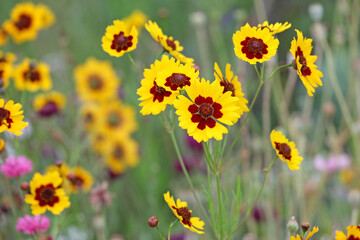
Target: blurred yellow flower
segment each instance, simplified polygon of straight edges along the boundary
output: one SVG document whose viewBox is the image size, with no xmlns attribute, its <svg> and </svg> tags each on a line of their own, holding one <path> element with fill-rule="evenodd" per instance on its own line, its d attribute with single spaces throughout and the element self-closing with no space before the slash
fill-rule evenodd
<svg viewBox="0 0 360 240">
<path fill-rule="evenodd" d="M 294 142 L 293 141 L 289 141 L 280 131 L 277 131 L 273 130 L 270 135 L 270 138 L 272 145 L 276 152 L 278 157 L 283 161 L 287 163 L 288 168 L 291 170 L 296 170 L 300 169 L 299 165 L 303 159 L 304 158 L 300 157 L 298 151 Z"/>
<path fill-rule="evenodd" d="M 202 221 L 197 217 L 192 217 L 192 211 L 188 209 L 187 202 L 177 199 L 176 204 L 174 198 L 170 195 L 169 191 L 163 195 L 165 200 L 170 208 L 174 214 L 180 221 L 184 227 L 196 233 L 200 234 L 204 234 L 204 231 L 202 231 L 204 228 L 205 223 Z"/>
<path fill-rule="evenodd" d="M 85 63 L 76 67 L 74 71 L 74 78 L 75 80 L 77 93 L 78 93 L 81 100 L 86 101 L 95 101 L 102 102 L 114 99 L 116 98 L 118 88 L 120 83 L 120 79 L 118 78 L 114 69 L 109 61 L 100 61 L 93 58 L 89 58 Z"/>
<path fill-rule="evenodd" d="M 138 31 L 134 25 L 129 32 L 128 28 L 128 24 L 123 21 L 113 20 L 113 25 L 107 26 L 105 34 L 102 38 L 102 46 L 103 50 L 109 54 L 109 55 L 117 57 L 121 57 L 124 53 L 132 51 L 136 48 L 138 41 Z"/>
<path fill-rule="evenodd" d="M 131 15 L 123 19 L 122 21 L 124 21 L 128 27 L 128 31 L 131 31 L 132 26 L 135 26 L 139 32 L 140 32 L 148 18 L 142 11 L 138 10 L 134 10 L 131 14 Z"/>
<path fill-rule="evenodd" d="M 16 135 L 20 135 L 22 134 L 21 130 L 28 126 L 28 123 L 22 121 L 24 117 L 23 115 L 23 111 L 19 109 L 23 106 L 19 103 L 14 104 L 14 100 L 10 100 L 5 103 L 5 99 L 0 99 L 0 132 L 2 132 L 7 131 L 15 134 Z"/>
<path fill-rule="evenodd" d="M 1 26 L 0 29 L 0 47 L 4 46 L 7 42 L 8 38 L 8 35 L 3 26 Z"/>
<path fill-rule="evenodd" d="M 37 14 L 39 15 L 40 21 L 40 28 L 46 28 L 52 25 L 55 21 L 55 16 L 53 12 L 52 12 L 50 8 L 43 4 L 37 4 L 36 6 Z"/>
<path fill-rule="evenodd" d="M 305 240 L 309 240 L 313 235 L 319 231 L 319 228 L 317 227 L 313 227 L 313 230 L 310 232 L 308 234 Z M 291 236 L 291 240 L 304 240 L 302 237 L 297 234 L 297 236 L 295 237 Z"/>
<path fill-rule="evenodd" d="M 66 103 L 66 97 L 61 93 L 56 91 L 52 91 L 44 94 L 39 94 L 35 96 L 33 103 L 33 107 L 36 112 L 41 116 L 45 117 L 49 117 L 56 114 L 60 113 L 64 108 Z"/>
<path fill-rule="evenodd" d="M 46 63 L 40 62 L 37 63 L 28 59 L 24 59 L 21 64 L 17 66 L 14 70 L 14 75 L 13 73 L 15 84 L 16 89 L 21 90 L 27 90 L 33 92 L 40 90 L 48 90 L 52 88 L 52 81 L 50 75 L 50 68 Z"/>
<path fill-rule="evenodd" d="M 279 43 L 279 39 L 275 39 L 268 28 L 260 29 L 262 28 L 251 27 L 248 23 L 233 35 L 233 39 L 235 55 L 240 59 L 248 62 L 251 64 L 261 63 L 265 61 L 269 61 L 272 56 L 276 55 L 276 54 Z"/>
<path fill-rule="evenodd" d="M 312 45 L 312 39 L 304 38 L 302 33 L 296 29 L 295 30 L 297 33 L 297 40 L 294 38 L 291 43 L 291 47 L 290 51 L 294 57 L 294 67 L 297 71 L 297 73 L 307 90 L 308 95 L 312 97 L 315 92 L 315 87 L 322 86 L 322 82 L 320 78 L 323 77 L 323 73 L 321 71 L 317 70 L 317 66 L 314 64 L 317 59 L 317 56 L 311 55 Z"/>
<path fill-rule="evenodd" d="M 286 21 L 283 25 L 282 23 L 269 24 L 268 21 L 266 21 L 261 24 L 258 24 L 257 28 L 263 29 L 265 28 L 269 29 L 271 34 L 274 35 L 278 33 L 282 32 L 290 28 L 291 26 L 291 24 L 287 22 Z"/>
<path fill-rule="evenodd" d="M 12 53 L 3 53 L 1 50 L 0 53 L 0 79 L 2 79 L 4 81 L 2 86 L 6 88 L 9 84 L 9 80 L 12 74 L 13 68 L 13 64 L 16 59 L 16 55 Z"/>
<path fill-rule="evenodd" d="M 40 16 L 36 10 L 36 6 L 31 2 L 24 2 L 22 3 L 18 3 L 12 10 L 11 15 L 11 19 L 5 21 L 3 26 L 5 30 L 13 39 L 17 43 L 21 43 L 30 40 L 34 40 L 37 36 L 38 31 L 41 27 L 41 23 Z"/>
<path fill-rule="evenodd" d="M 360 230 L 359 226 L 352 225 L 347 227 L 347 236 L 342 232 L 340 231 L 336 231 L 336 233 L 335 240 L 355 240 L 360 239 Z"/>
<path fill-rule="evenodd" d="M 93 182 L 93 178 L 90 172 L 79 166 L 77 166 L 72 169 L 70 169 L 68 173 L 67 178 L 68 179 L 70 184 L 69 185 L 70 192 L 76 193 L 81 190 L 82 191 L 86 193 L 89 192 L 92 186 Z"/>
<path fill-rule="evenodd" d="M 87 131 L 91 131 L 97 129 L 98 129 L 99 119 L 99 115 L 101 115 L 102 111 L 101 112 L 101 107 L 99 104 L 90 102 L 87 102 L 81 106 L 80 113 L 81 120 L 83 124 L 82 124 L 85 130 Z"/>
</svg>

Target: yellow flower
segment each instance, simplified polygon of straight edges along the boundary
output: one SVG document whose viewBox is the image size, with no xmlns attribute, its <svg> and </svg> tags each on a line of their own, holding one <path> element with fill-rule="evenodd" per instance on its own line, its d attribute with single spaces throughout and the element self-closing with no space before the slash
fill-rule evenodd
<svg viewBox="0 0 360 240">
<path fill-rule="evenodd" d="M 0 29 L 0 47 L 4 46 L 6 43 L 8 39 L 8 35 L 3 26 L 1 26 Z"/>
<path fill-rule="evenodd" d="M 28 60 L 30 59 L 24 59 L 20 65 L 15 68 L 14 73 L 14 77 L 15 85 L 16 89 L 21 90 L 27 90 L 31 92 L 39 91 L 39 89 L 44 90 L 48 90 L 52 88 L 52 81 L 50 75 L 50 69 L 48 65 L 42 62 L 36 63 L 33 61 Z"/>
<path fill-rule="evenodd" d="M 282 23 L 269 24 L 268 21 L 263 22 L 265 23 L 259 24 L 258 24 L 257 28 L 263 29 L 265 28 L 269 29 L 271 34 L 274 35 L 278 33 L 282 32 L 290 28 L 291 26 L 291 24 L 287 22 L 286 21 L 283 25 Z"/>
<path fill-rule="evenodd" d="M 173 212 L 176 217 L 178 218 L 185 228 L 187 228 L 190 230 L 199 234 L 204 234 L 204 231 L 202 231 L 204 228 L 205 223 L 202 221 L 197 217 L 192 217 L 192 211 L 188 209 L 187 202 L 182 201 L 179 199 L 177 199 L 176 204 L 174 198 L 170 195 L 169 191 L 163 195 L 165 200 L 167 203 L 169 207 Z"/>
<path fill-rule="evenodd" d="M 248 102 L 248 100 L 244 98 L 244 93 L 242 93 L 242 88 L 237 76 L 234 76 L 233 72 L 231 70 L 231 65 L 229 64 L 226 65 L 226 72 L 225 76 L 223 76 L 217 63 L 215 61 L 214 68 L 214 72 L 215 80 L 220 83 L 220 84 L 223 88 L 223 93 L 230 91 L 231 92 L 231 96 L 236 97 L 239 99 L 237 103 L 238 103 L 239 108 L 236 112 L 241 116 L 245 112 L 246 112 L 250 111 L 246 105 Z"/>
<path fill-rule="evenodd" d="M 174 102 L 179 121 L 179 126 L 184 129 L 186 129 L 189 136 L 193 136 L 194 139 L 199 142 L 208 140 L 213 137 L 217 140 L 221 140 L 223 138 L 223 134 L 228 132 L 227 128 L 222 124 L 228 125 L 232 125 L 237 122 L 240 116 L 238 113 L 239 108 L 238 103 L 239 99 L 237 97 L 233 97 L 230 91 L 223 93 L 223 88 L 216 80 L 210 84 L 210 82 L 203 79 L 200 81 L 197 80 L 192 82 L 190 87 L 184 88 L 189 98 L 181 95 Z"/>
<path fill-rule="evenodd" d="M 5 149 L 6 145 L 6 141 L 2 138 L 0 138 L 0 152 L 3 152 Z"/>
<path fill-rule="evenodd" d="M 111 140 L 109 134 L 104 128 L 100 128 L 96 129 L 95 127 L 94 131 L 90 132 L 89 137 L 90 143 L 92 147 L 92 151 L 93 149 L 96 153 L 103 154 L 108 145 L 111 144 Z M 110 135 L 113 135 L 111 132 Z"/>
<path fill-rule="evenodd" d="M 179 66 L 180 62 L 176 62 L 174 58 L 169 59 L 169 57 L 163 54 L 161 61 L 156 60 L 154 64 L 151 64 L 150 69 L 144 69 L 144 79 L 141 80 L 141 87 L 137 90 L 137 94 L 141 97 L 138 100 L 142 102 L 138 105 L 142 107 L 140 114 L 147 115 L 151 114 L 156 115 L 165 110 L 167 104 L 173 104 L 178 92 L 171 91 L 170 88 L 165 86 L 165 82 L 163 79 L 161 86 L 158 80 L 161 72 L 168 68 L 173 69 Z"/>
<path fill-rule="evenodd" d="M 41 94 L 36 95 L 33 102 L 33 107 L 37 113 L 41 116 L 45 117 L 49 117 L 51 116 L 59 113 L 64 109 L 66 101 L 66 97 L 61 93 L 56 91 L 52 91 L 52 92 Z"/>
<path fill-rule="evenodd" d="M 84 192 L 89 192 L 93 183 L 93 178 L 91 174 L 86 170 L 81 167 L 77 166 L 72 169 L 70 169 L 66 179 L 68 179 L 70 184 L 69 185 L 70 192 L 74 192 L 75 193 L 79 191 L 80 190 Z"/>
<path fill-rule="evenodd" d="M 307 90 L 308 96 L 313 96 L 316 87 L 322 86 L 322 82 L 320 78 L 324 76 L 321 71 L 317 70 L 317 66 L 314 64 L 317 59 L 317 56 L 311 55 L 312 45 L 312 39 L 304 38 L 302 33 L 296 29 L 295 30 L 297 33 L 297 40 L 294 38 L 291 43 L 291 47 L 290 51 L 294 57 L 294 67 L 297 71 L 297 73 Z"/>
<path fill-rule="evenodd" d="M 20 135 L 22 134 L 21 130 L 28 126 L 28 123 L 22 121 L 24 117 L 23 115 L 23 111 L 19 109 L 23 106 L 19 103 L 14 104 L 14 101 L 10 100 L 6 102 L 6 105 L 4 99 L 0 99 L 0 132 L 4 132 L 5 130 L 9 132 L 13 133 L 16 135 Z"/>
<path fill-rule="evenodd" d="M 150 19 L 145 25 L 145 27 L 150 34 L 153 38 L 156 41 L 161 44 L 165 51 L 169 52 L 169 53 L 177 59 L 184 63 L 190 63 L 194 62 L 194 59 L 186 57 L 182 54 L 179 52 L 183 51 L 183 47 L 180 45 L 179 41 L 173 39 L 172 35 L 170 37 L 164 34 L 163 33 L 161 29 L 156 22 L 152 22 Z"/>
<path fill-rule="evenodd" d="M 62 178 L 60 177 L 58 172 L 50 172 L 44 175 L 37 173 L 36 172 L 33 178 L 30 182 L 30 193 L 25 195 L 25 202 L 31 205 L 32 213 L 33 215 L 37 215 L 45 213 L 47 209 L 54 214 L 58 215 L 66 208 L 70 207 L 70 201 L 66 195 L 64 190 L 61 186 L 62 182 Z"/>
<path fill-rule="evenodd" d="M 336 233 L 335 240 L 355 240 L 360 239 L 360 226 L 351 225 L 353 226 L 347 226 L 347 237 L 343 232 L 339 231 L 336 231 Z"/>
<path fill-rule="evenodd" d="M 128 167 L 134 167 L 138 164 L 139 160 L 138 146 L 137 142 L 129 137 L 116 137 L 114 136 L 109 143 L 105 148 L 104 156 L 107 167 L 111 170 L 112 173 L 116 174 L 120 174 L 124 172 Z"/>
<path fill-rule="evenodd" d="M 289 141 L 280 131 L 277 131 L 273 130 L 270 135 L 271 142 L 273 147 L 276 151 L 277 155 L 280 159 L 281 160 L 287 163 L 287 165 L 290 170 L 296 170 L 300 169 L 299 166 L 303 158 L 299 156 L 299 154 L 295 144 L 293 141 Z"/>
<path fill-rule="evenodd" d="M 36 5 L 37 14 L 39 15 L 40 21 L 40 28 L 46 28 L 52 25 L 55 21 L 55 16 L 51 9 L 46 6 L 47 5 L 41 4 L 37 4 L 39 5 Z"/>
<path fill-rule="evenodd" d="M 262 28 L 257 29 L 256 27 L 250 27 L 248 23 L 245 26 L 241 27 L 240 31 L 237 31 L 233 36 L 234 50 L 237 57 L 252 64 L 261 63 L 265 61 L 269 61 L 271 57 L 275 55 L 279 44 L 279 40 L 275 39 L 268 28 L 260 29 Z"/>
<path fill-rule="evenodd" d="M 0 53 L 0 78 L 5 82 L 3 83 L 5 88 L 9 85 L 9 80 L 11 76 L 13 67 L 13 64 L 16 59 L 16 55 L 12 53 L 8 53 L 4 54 L 1 50 Z"/>
<path fill-rule="evenodd" d="M 22 42 L 35 39 L 39 30 L 41 26 L 40 16 L 36 10 L 36 6 L 30 2 L 23 2 L 25 3 L 20 3 L 15 6 L 12 10 L 11 15 L 11 19 L 4 22 L 4 28 L 7 33 L 13 38 L 16 43 L 22 43 Z"/>
<path fill-rule="evenodd" d="M 57 172 L 62 179 L 61 187 L 65 190 L 66 194 L 70 192 L 70 182 L 68 178 L 67 177 L 70 171 L 70 167 L 65 163 L 62 163 L 60 166 L 56 165 L 51 165 L 46 167 L 45 173 L 50 173 Z"/>
<path fill-rule="evenodd" d="M 99 122 L 99 117 L 102 113 L 100 105 L 99 105 L 95 103 L 87 103 L 83 104 L 80 110 L 80 114 L 83 125 L 85 130 L 87 131 L 91 131 L 95 129 L 97 129 Z"/>
<path fill-rule="evenodd" d="M 128 30 L 130 31 L 133 25 L 134 26 L 135 26 L 139 32 L 144 26 L 145 22 L 146 22 L 148 17 L 141 11 L 140 10 L 136 10 L 132 12 L 131 15 L 126 18 L 121 21 L 123 21 L 125 22 L 127 26 L 129 26 Z"/>
<path fill-rule="evenodd" d="M 89 58 L 85 63 L 76 67 L 74 71 L 74 76 L 76 84 L 76 88 L 80 98 L 85 101 L 97 101 L 102 102 L 110 100 L 116 98 L 117 92 L 120 82 L 120 80 L 117 76 L 115 71 L 112 66 L 110 62 L 106 61 L 100 61 L 93 58 Z"/>
<path fill-rule="evenodd" d="M 310 232 L 308 234 L 305 240 L 309 240 L 313 235 L 319 231 L 319 228 L 317 227 L 313 227 L 313 230 Z M 296 237 L 291 236 L 291 240 L 304 240 L 301 236 L 297 235 Z"/>
<path fill-rule="evenodd" d="M 9 64 L 13 64 L 16 60 L 16 55 L 12 53 L 8 52 L 10 53 L 3 53 L 1 50 L 0 52 L 0 64 L 5 63 Z"/>
<path fill-rule="evenodd" d="M 129 32 L 128 26 L 125 22 L 117 20 L 113 20 L 113 25 L 107 26 L 105 34 L 102 38 L 102 46 L 103 50 L 109 54 L 109 55 L 117 57 L 121 57 L 125 52 L 129 52 L 135 49 L 137 45 L 138 39 L 138 31 L 134 25 Z"/>
</svg>

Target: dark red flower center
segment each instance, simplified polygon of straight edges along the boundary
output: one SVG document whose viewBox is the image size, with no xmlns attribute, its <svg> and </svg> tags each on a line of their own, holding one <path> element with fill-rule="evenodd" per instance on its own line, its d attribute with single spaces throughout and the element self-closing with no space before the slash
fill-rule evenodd
<svg viewBox="0 0 360 240">
<path fill-rule="evenodd" d="M 221 118 L 223 115 L 221 111 L 222 106 L 218 103 L 212 101 L 214 100 L 210 97 L 205 98 L 199 95 L 195 100 L 195 104 L 190 105 L 188 109 L 188 111 L 192 114 L 191 121 L 195 123 L 198 123 L 197 128 L 201 130 L 204 130 L 207 126 L 211 128 L 215 127 L 216 123 L 215 119 Z"/>
<path fill-rule="evenodd" d="M 52 207 L 55 203 L 59 202 L 59 197 L 55 195 L 55 189 L 52 183 L 47 185 L 42 185 L 38 188 L 36 189 L 36 193 L 35 200 L 39 201 L 39 205 L 42 207 L 46 205 L 48 205 Z"/>
<path fill-rule="evenodd" d="M 84 179 L 81 176 L 75 175 L 70 179 L 69 179 L 72 185 L 77 188 L 81 188 L 82 187 L 84 183 Z"/>
<path fill-rule="evenodd" d="M 20 30 L 23 30 L 28 28 L 30 27 L 32 23 L 32 19 L 31 16 L 25 14 L 21 14 L 19 17 L 18 21 L 13 24 Z"/>
<path fill-rule="evenodd" d="M 41 77 L 39 71 L 30 66 L 28 70 L 23 73 L 23 77 L 25 81 L 28 80 L 30 80 L 32 82 L 37 82 L 41 80 Z"/>
<path fill-rule="evenodd" d="M 226 91 L 230 91 L 233 93 L 230 95 L 235 96 L 235 89 L 233 84 L 229 82 L 222 81 L 221 80 L 220 85 L 224 87 L 223 93 L 228 92 Z"/>
<path fill-rule="evenodd" d="M 165 87 L 166 86 L 171 88 L 171 90 L 175 91 L 179 88 L 182 89 L 185 85 L 190 86 L 190 77 L 189 77 L 184 74 L 180 73 L 173 73 L 172 75 L 167 78 L 166 79 Z"/>
<path fill-rule="evenodd" d="M 55 101 L 49 101 L 45 103 L 45 105 L 41 108 L 39 112 L 38 112 L 40 116 L 47 117 L 49 117 L 55 114 L 59 113 L 59 109 Z"/>
<path fill-rule="evenodd" d="M 172 93 L 170 91 L 166 91 L 166 89 L 157 85 L 157 84 L 154 80 L 154 85 L 150 90 L 150 92 L 153 96 L 153 101 L 154 103 L 157 99 L 158 102 L 163 102 L 164 98 L 165 97 L 169 97 Z"/>
<path fill-rule="evenodd" d="M 0 79 L 4 78 L 3 77 L 4 70 L 0 70 Z"/>
<path fill-rule="evenodd" d="M 113 149 L 113 150 L 112 154 L 114 158 L 118 159 L 122 159 L 124 156 L 124 151 L 122 147 L 118 145 Z"/>
<path fill-rule="evenodd" d="M 254 57 L 258 59 L 262 59 L 263 55 L 268 53 L 268 49 L 267 51 L 268 46 L 264 43 L 262 39 L 261 39 L 246 37 L 246 39 L 245 40 L 241 42 L 242 48 L 242 53 L 246 54 L 246 57 L 250 59 L 253 59 Z"/>
<path fill-rule="evenodd" d="M 112 42 L 111 49 L 113 49 L 117 51 L 117 52 L 124 51 L 125 51 L 133 45 L 132 40 L 133 40 L 133 36 L 129 35 L 130 36 L 125 36 L 123 31 L 122 30 L 119 34 L 115 34 Z"/>
<path fill-rule="evenodd" d="M 89 87 L 93 90 L 100 90 L 103 86 L 103 82 L 101 78 L 99 76 L 95 75 L 92 75 L 88 77 L 88 81 Z"/>
<path fill-rule="evenodd" d="M 89 112 L 85 114 L 84 119 L 85 124 L 91 124 L 94 120 L 94 115 L 91 113 Z"/>
<path fill-rule="evenodd" d="M 5 57 L 0 57 L 0 63 L 8 62 L 7 61 Z"/>
<path fill-rule="evenodd" d="M 115 127 L 121 125 L 122 121 L 122 119 L 120 115 L 116 112 L 111 112 L 108 114 L 107 121 L 108 125 L 112 126 L 110 127 Z"/>
<path fill-rule="evenodd" d="M 346 239 L 349 240 L 360 240 L 360 237 L 357 237 L 353 235 L 351 235 Z"/>
<path fill-rule="evenodd" d="M 276 149 L 279 151 L 279 155 L 280 154 L 286 159 L 290 161 L 291 159 L 291 149 L 288 144 L 284 143 L 277 143 L 275 142 Z"/>
<path fill-rule="evenodd" d="M 171 207 L 176 210 L 177 214 L 182 217 L 182 218 L 181 222 L 185 225 L 189 226 L 190 227 L 192 226 L 191 221 L 191 213 L 187 207 L 177 208 L 173 206 Z"/>
<path fill-rule="evenodd" d="M 167 39 L 166 42 L 168 46 L 172 48 L 173 51 L 176 50 L 176 46 L 175 42 L 169 39 Z"/>
<path fill-rule="evenodd" d="M 3 108 L 0 108 L 0 126 L 4 125 L 3 124 L 9 128 L 10 130 L 11 126 L 11 123 L 13 123 L 13 120 L 10 118 L 11 112 Z M 6 120 L 6 124 L 5 122 Z"/>
<path fill-rule="evenodd" d="M 307 66 L 307 62 L 305 56 L 304 58 L 303 52 L 300 47 L 298 47 L 296 52 L 295 53 L 295 60 L 299 55 L 299 60 L 298 60 L 301 65 L 302 65 L 300 71 L 301 72 L 303 76 L 307 76 L 311 75 L 311 69 Z M 296 64 L 295 65 L 296 67 Z"/>
</svg>

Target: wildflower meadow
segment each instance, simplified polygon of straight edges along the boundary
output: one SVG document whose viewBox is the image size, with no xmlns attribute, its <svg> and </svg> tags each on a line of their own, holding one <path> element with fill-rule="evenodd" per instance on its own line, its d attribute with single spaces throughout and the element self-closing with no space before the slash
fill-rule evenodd
<svg viewBox="0 0 360 240">
<path fill-rule="evenodd" d="M 0 0 L 0 240 L 153 240 L 360 240 L 360 0 L 305 1 L 253 0 L 175 0 L 161 1 L 149 0 L 127 1 L 103 0 L 21 1 Z"/>
</svg>

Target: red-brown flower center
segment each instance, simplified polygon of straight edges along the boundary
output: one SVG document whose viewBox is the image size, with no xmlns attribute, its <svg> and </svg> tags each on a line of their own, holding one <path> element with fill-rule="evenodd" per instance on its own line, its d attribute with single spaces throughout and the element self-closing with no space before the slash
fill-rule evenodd
<svg viewBox="0 0 360 240">
<path fill-rule="evenodd" d="M 56 102 L 49 100 L 51 101 L 46 102 L 44 106 L 40 109 L 39 114 L 41 116 L 45 117 L 49 117 L 53 115 L 58 113 L 59 111 L 59 109 L 56 103 Z"/>
<path fill-rule="evenodd" d="M 228 92 L 226 91 L 230 91 L 233 93 L 230 95 L 235 96 L 235 89 L 233 84 L 229 82 L 222 81 L 221 80 L 220 85 L 224 87 L 223 93 Z"/>
<path fill-rule="evenodd" d="M 0 126 L 2 126 L 4 124 L 6 126 L 10 129 L 11 127 L 11 123 L 13 123 L 13 120 L 10 118 L 11 112 L 3 108 L 0 108 Z M 5 120 L 6 122 L 6 123 L 4 122 Z"/>
<path fill-rule="evenodd" d="M 215 119 L 220 119 L 223 115 L 221 111 L 222 107 L 220 103 L 213 102 L 213 98 L 209 97 L 206 98 L 199 95 L 195 100 L 195 104 L 193 104 L 189 106 L 188 111 L 192 114 L 191 121 L 194 123 L 198 123 L 197 128 L 201 130 L 204 130 L 207 126 L 211 128 L 215 127 L 216 123 Z"/>
<path fill-rule="evenodd" d="M 154 80 L 154 85 L 150 90 L 150 92 L 153 96 L 153 101 L 154 103 L 157 99 L 158 102 L 163 102 L 164 98 L 165 97 L 169 97 L 172 93 L 170 91 L 166 91 L 166 89 L 157 85 L 157 84 Z"/>
<path fill-rule="evenodd" d="M 39 205 L 42 207 L 43 206 L 48 205 L 52 207 L 55 203 L 59 202 L 59 197 L 55 195 L 55 189 L 52 183 L 47 185 L 42 185 L 38 188 L 36 189 L 36 193 L 35 200 L 39 201 Z"/>
<path fill-rule="evenodd" d="M 167 39 L 166 42 L 168 46 L 172 48 L 173 51 L 176 50 L 176 46 L 175 42 L 169 39 Z"/>
<path fill-rule="evenodd" d="M 200 105 L 198 110 L 200 115 L 204 118 L 206 119 L 212 116 L 214 110 L 210 104 L 205 103 L 205 104 Z"/>
<path fill-rule="evenodd" d="M 21 14 L 19 17 L 18 21 L 13 24 L 15 25 L 17 29 L 21 30 L 26 29 L 30 27 L 32 23 L 32 19 L 31 16 L 25 14 Z"/>
<path fill-rule="evenodd" d="M 112 154 L 114 158 L 118 159 L 122 159 L 124 156 L 124 151 L 122 147 L 118 145 L 113 149 L 113 150 Z"/>
<path fill-rule="evenodd" d="M 351 235 L 346 239 L 349 240 L 360 240 L 360 237 L 357 237 L 353 235 Z"/>
<path fill-rule="evenodd" d="M 82 187 L 84 183 L 84 179 L 80 176 L 78 175 L 74 175 L 70 180 L 71 184 L 77 188 L 81 188 Z"/>
<path fill-rule="evenodd" d="M 121 125 L 122 121 L 122 119 L 120 115 L 116 112 L 110 112 L 108 115 L 107 121 L 108 125 L 112 126 L 110 127 L 115 127 Z"/>
<path fill-rule="evenodd" d="M 119 34 L 115 34 L 112 42 L 111 49 L 113 49 L 117 51 L 117 52 L 124 51 L 125 51 L 133 45 L 132 40 L 133 40 L 133 36 L 129 35 L 130 36 L 125 36 L 123 31 L 122 30 Z"/>
<path fill-rule="evenodd" d="M 291 149 L 288 144 L 284 143 L 276 143 L 275 141 L 276 148 L 279 152 L 279 154 L 283 155 L 284 158 L 288 160 L 291 160 Z"/>
<path fill-rule="evenodd" d="M 190 227 L 192 226 L 191 221 L 191 213 L 187 207 L 175 208 L 177 207 L 171 207 L 176 210 L 177 214 L 182 217 L 182 218 L 181 222 L 185 225 L 188 225 Z"/>
<path fill-rule="evenodd" d="M 262 39 L 246 37 L 246 39 L 240 43 L 243 46 L 241 50 L 243 52 L 242 53 L 246 54 L 246 57 L 250 59 L 256 58 L 258 59 L 262 59 L 263 55 L 268 53 L 268 49 L 267 51 L 268 46 L 264 43 Z"/>
<path fill-rule="evenodd" d="M 102 79 L 98 76 L 94 75 L 90 75 L 92 76 L 89 76 L 88 81 L 89 87 L 93 90 L 99 90 L 103 87 L 103 83 Z"/>
<path fill-rule="evenodd" d="M 172 75 L 167 78 L 166 77 L 166 81 L 165 86 L 167 86 L 171 88 L 171 90 L 175 91 L 179 88 L 183 88 L 185 85 L 190 86 L 190 77 L 186 76 L 185 74 L 179 73 L 173 73 Z"/>
<path fill-rule="evenodd" d="M 41 77 L 39 71 L 35 69 L 31 66 L 29 66 L 29 69 L 23 73 L 23 77 L 25 81 L 30 80 L 32 82 L 37 82 L 41 80 Z"/>
<path fill-rule="evenodd" d="M 295 53 L 295 57 L 296 59 L 299 55 L 299 60 L 298 60 L 301 65 L 302 65 L 300 71 L 301 72 L 303 76 L 307 76 L 311 75 L 311 69 L 307 66 L 307 62 L 305 57 L 304 56 L 303 52 L 300 47 L 298 47 L 296 52 Z M 295 65 L 296 67 L 296 64 Z"/>
</svg>

